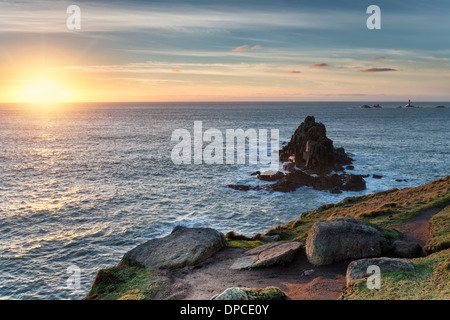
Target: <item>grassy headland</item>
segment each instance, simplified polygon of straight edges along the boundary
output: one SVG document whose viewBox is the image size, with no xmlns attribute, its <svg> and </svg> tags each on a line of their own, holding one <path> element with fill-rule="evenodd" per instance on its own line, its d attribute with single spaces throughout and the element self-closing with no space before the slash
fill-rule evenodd
<svg viewBox="0 0 450 320">
<path fill-rule="evenodd" d="M 447 207 L 434 216 L 430 222 L 431 238 L 425 248 L 427 252 L 434 252 L 427 257 L 410 259 L 416 267 L 416 272 L 399 272 L 383 274 L 382 283 L 382 290 L 367 290 L 364 280 L 358 281 L 343 294 L 341 299 L 450 299 L 450 251 L 449 247 L 450 239 L 450 176 L 443 178 L 415 188 L 395 189 L 362 196 L 347 198 L 337 204 L 325 204 L 312 211 L 304 212 L 300 218 L 285 224 L 270 229 L 264 234 L 257 234 L 252 237 L 248 237 L 231 232 L 227 234 L 227 246 L 232 247 L 250 248 L 264 244 L 263 236 L 279 235 L 279 241 L 305 240 L 311 227 L 316 221 L 341 217 L 351 217 L 360 219 L 380 230 L 386 239 L 395 240 L 400 236 L 395 229 L 426 210 L 447 205 Z M 99 271 L 92 287 L 85 299 L 99 299 L 103 300 L 116 299 L 164 299 L 165 293 L 165 285 L 150 271 L 141 265 L 127 261 L 122 261 L 117 266 Z M 266 296 L 256 289 L 254 297 Z"/>
</svg>

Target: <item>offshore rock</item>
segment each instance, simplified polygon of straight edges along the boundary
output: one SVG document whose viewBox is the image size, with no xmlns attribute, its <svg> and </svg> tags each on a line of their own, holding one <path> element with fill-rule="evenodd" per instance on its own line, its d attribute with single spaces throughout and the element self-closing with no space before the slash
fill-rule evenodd
<svg viewBox="0 0 450 320">
<path fill-rule="evenodd" d="M 299 169 L 306 169 L 313 173 L 326 173 L 335 170 L 343 170 L 342 166 L 351 164 L 352 160 L 345 152 L 343 148 L 335 149 L 333 145 L 333 141 L 326 136 L 326 129 L 324 124 L 316 122 L 314 116 L 307 116 L 304 121 L 296 130 L 288 144 L 281 149 L 279 155 L 281 161 L 285 162 L 291 159 Z"/>
<path fill-rule="evenodd" d="M 314 116 L 308 116 L 301 125 L 297 128 L 290 141 L 279 152 L 280 161 L 284 162 L 283 169 L 286 173 L 279 171 L 271 171 L 263 173 L 257 171 L 251 174 L 261 180 L 274 182 L 276 183 L 256 186 L 242 185 L 227 185 L 233 189 L 242 191 L 257 190 L 263 190 L 277 192 L 291 192 L 296 190 L 297 188 L 305 186 L 312 187 L 317 190 L 327 190 L 332 193 L 340 193 L 343 191 L 360 191 L 366 189 L 366 184 L 362 175 L 348 175 L 343 172 L 344 165 L 349 166 L 352 162 L 352 160 L 343 148 L 333 148 L 333 142 L 326 135 L 326 127 L 321 123 L 316 123 Z M 340 173 L 335 173 L 331 174 L 332 171 L 343 171 Z"/>
</svg>

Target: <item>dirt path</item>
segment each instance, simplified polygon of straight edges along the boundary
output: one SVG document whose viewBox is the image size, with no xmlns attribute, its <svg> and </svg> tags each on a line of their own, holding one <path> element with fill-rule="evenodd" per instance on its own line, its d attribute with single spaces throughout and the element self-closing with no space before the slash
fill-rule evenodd
<svg viewBox="0 0 450 320">
<path fill-rule="evenodd" d="M 209 259 L 196 267 L 187 267 L 170 271 L 159 271 L 159 276 L 168 283 L 169 299 L 184 300 L 210 300 L 213 296 L 222 292 L 226 289 L 232 287 L 264 288 L 270 286 L 278 287 L 286 293 L 289 299 L 298 300 L 336 300 L 342 293 L 346 284 L 345 276 L 347 267 L 351 260 L 341 262 L 326 266 L 316 267 L 309 263 L 303 250 L 299 252 L 293 261 L 285 266 L 274 266 L 267 268 L 257 268 L 249 270 L 233 270 L 229 267 L 239 258 L 244 250 L 235 248 L 225 248 Z M 403 238 L 418 242 L 421 246 L 425 245 L 429 238 L 428 221 L 449 204 L 448 203 L 441 207 L 427 210 L 405 223 L 397 226 L 397 230 L 403 233 Z"/>
<path fill-rule="evenodd" d="M 161 272 L 160 276 L 164 276 L 171 284 L 170 288 L 171 294 L 170 299 L 203 300 L 209 300 L 216 294 L 223 292 L 226 288 L 235 287 L 262 288 L 270 286 L 278 287 L 285 292 L 290 299 L 299 300 L 335 300 L 341 295 L 346 283 L 345 274 L 349 261 L 321 267 L 315 267 L 308 262 L 305 254 L 302 250 L 292 262 L 285 266 L 275 266 L 267 268 L 257 268 L 249 270 L 233 270 L 229 268 L 244 250 L 232 248 L 225 248 L 197 267 L 188 267 L 172 271 Z M 314 270 L 311 275 L 304 272 Z"/>
<path fill-rule="evenodd" d="M 396 226 L 396 229 L 402 233 L 404 238 L 409 241 L 418 242 L 423 248 L 428 241 L 430 237 L 429 224 L 430 219 L 436 214 L 443 210 L 446 206 L 450 205 L 450 203 L 447 203 L 442 206 L 434 208 L 429 209 L 424 211 L 412 219 L 400 225 Z"/>
</svg>

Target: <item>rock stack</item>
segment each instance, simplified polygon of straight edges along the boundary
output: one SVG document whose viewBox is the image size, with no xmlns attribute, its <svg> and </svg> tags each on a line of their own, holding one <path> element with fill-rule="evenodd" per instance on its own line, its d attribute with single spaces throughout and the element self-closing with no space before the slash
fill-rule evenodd
<svg viewBox="0 0 450 320">
<path fill-rule="evenodd" d="M 351 164 L 352 160 L 345 152 L 343 148 L 334 148 L 332 140 L 327 137 L 325 125 L 321 123 L 316 122 L 314 116 L 307 116 L 304 121 L 296 130 L 288 144 L 280 150 L 280 161 L 284 162 L 288 161 L 292 161 L 298 168 L 309 171 L 316 174 L 327 173 L 335 170 L 338 171 L 343 171 L 343 165 Z"/>
</svg>

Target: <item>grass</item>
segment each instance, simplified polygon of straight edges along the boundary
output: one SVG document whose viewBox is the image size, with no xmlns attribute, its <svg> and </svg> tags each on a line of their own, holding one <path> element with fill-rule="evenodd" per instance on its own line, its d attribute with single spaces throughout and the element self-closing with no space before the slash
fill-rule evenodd
<svg viewBox="0 0 450 320">
<path fill-rule="evenodd" d="M 99 270 L 95 280 L 90 291 L 84 300 L 150 300 L 155 298 L 164 294 L 164 287 L 163 283 L 153 276 L 148 269 L 136 262 L 126 261 L 122 261 L 116 266 L 111 268 Z"/>
<path fill-rule="evenodd" d="M 246 292 L 248 296 L 249 300 L 282 300 L 286 299 L 286 294 L 278 288 L 276 287 L 265 287 L 267 288 L 259 289 L 246 289 Z"/>
<path fill-rule="evenodd" d="M 431 239 L 427 243 L 424 249 L 428 253 L 436 252 L 445 249 L 450 248 L 450 206 L 448 206 L 436 214 L 430 221 L 430 225 Z"/>
<path fill-rule="evenodd" d="M 450 249 L 446 249 L 422 258 L 406 259 L 414 263 L 415 271 L 407 271 L 384 273 L 381 276 L 381 289 L 367 289 L 366 279 L 356 280 L 353 284 L 340 298 L 342 300 L 428 300 L 432 299 L 439 300 L 450 300 L 450 280 L 449 263 Z"/>
</svg>

